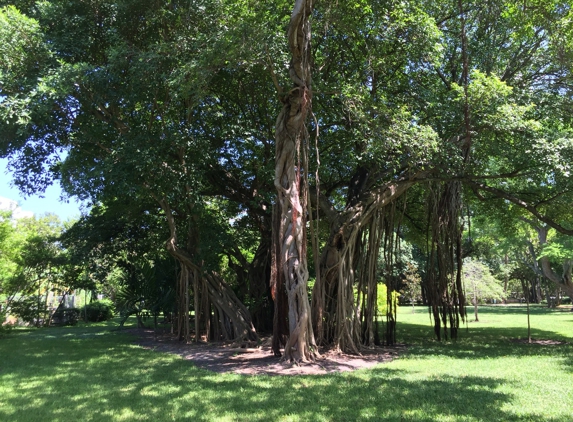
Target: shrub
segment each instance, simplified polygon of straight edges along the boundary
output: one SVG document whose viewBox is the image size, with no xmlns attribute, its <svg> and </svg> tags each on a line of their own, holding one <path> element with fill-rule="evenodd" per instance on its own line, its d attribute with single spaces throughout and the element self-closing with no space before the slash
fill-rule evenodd
<svg viewBox="0 0 573 422">
<path fill-rule="evenodd" d="M 44 323 L 44 318 L 46 318 L 48 311 L 45 303 L 43 300 L 39 300 L 37 296 L 30 296 L 28 297 L 23 297 L 11 303 L 10 308 L 10 314 L 11 314 L 19 318 L 25 323 L 39 326 Z"/>
<path fill-rule="evenodd" d="M 377 292 L 377 298 L 378 316 L 385 316 L 388 310 L 387 295 L 387 287 L 385 283 L 378 283 Z M 396 305 L 397 304 L 400 293 L 393 290 L 392 295 L 392 299 Z"/>
<path fill-rule="evenodd" d="M 13 324 L 7 321 L 7 313 L 4 311 L 0 311 L 0 338 L 9 334 L 13 327 Z"/>
<path fill-rule="evenodd" d="M 110 301 L 104 300 L 100 301 L 95 301 L 82 307 L 80 311 L 80 315 L 85 320 L 89 322 L 94 322 L 107 321 L 113 317 L 112 305 Z"/>
<path fill-rule="evenodd" d="M 52 317 L 52 325 L 64 325 L 73 326 L 77 325 L 79 319 L 80 313 L 80 309 L 76 308 L 59 308 Z"/>
<path fill-rule="evenodd" d="M 378 283 L 377 288 L 377 308 L 378 316 L 382 317 L 385 316 L 388 309 L 387 296 L 387 287 L 385 283 Z M 392 295 L 392 299 L 396 305 L 397 304 L 400 293 L 393 290 Z M 354 292 L 355 301 L 357 301 L 357 290 L 355 287 Z"/>
</svg>

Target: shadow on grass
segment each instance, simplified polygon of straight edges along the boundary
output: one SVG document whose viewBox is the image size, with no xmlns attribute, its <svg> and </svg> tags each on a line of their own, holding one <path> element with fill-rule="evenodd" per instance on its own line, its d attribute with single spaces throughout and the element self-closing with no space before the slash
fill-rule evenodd
<svg viewBox="0 0 573 422">
<path fill-rule="evenodd" d="M 527 308 L 526 304 L 517 304 L 503 305 L 497 304 L 499 305 L 479 305 L 478 309 L 481 313 L 482 309 L 489 314 L 498 314 L 503 315 L 516 314 L 527 315 Z M 570 312 L 570 308 L 549 308 L 545 305 L 537 304 L 530 304 L 530 315 L 545 315 L 555 313 Z M 466 307 L 468 314 L 473 313 L 473 306 L 468 306 Z"/>
<path fill-rule="evenodd" d="M 431 355 L 445 356 L 459 359 L 476 358 L 526 357 L 535 356 L 559 358 L 564 370 L 568 371 L 573 373 L 573 339 L 551 331 L 535 328 L 531 328 L 531 336 L 533 340 L 553 340 L 555 343 L 533 344 L 527 344 L 528 333 L 526 327 L 502 327 L 480 326 L 475 323 L 461 329 L 457 340 L 438 341 L 433 338 L 433 328 L 426 325 L 403 322 L 398 322 L 398 335 L 401 340 L 410 346 L 407 352 L 409 356 L 420 357 Z"/>
<path fill-rule="evenodd" d="M 494 391 L 501 381 L 482 377 L 467 377 L 459 379 L 429 379 L 424 381 L 404 380 L 400 371 L 382 367 L 350 374 L 316 377 L 285 377 L 221 375 L 198 369 L 189 362 L 170 355 L 151 352 L 132 345 L 129 336 L 110 333 L 101 337 L 56 335 L 47 334 L 45 338 L 16 336 L 0 344 L 1 355 L 6 357 L 0 365 L 0 398 L 0 420 L 20 421 L 51 420 L 209 420 L 226 417 L 231 420 L 275 420 L 293 415 L 303 420 L 406 420 L 431 421 L 450 415 L 480 420 L 512 420 L 512 416 L 500 410 L 511 396 Z"/>
<path fill-rule="evenodd" d="M 119 331 L 111 331 L 112 324 L 81 327 L 39 330 L 19 333 L 0 341 L 0 420 L 12 421 L 81 420 L 87 421 L 106 420 L 246 420 L 250 421 L 283 420 L 344 421 L 348 420 L 431 421 L 437 420 L 542 421 L 553 419 L 530 414 L 517 415 L 509 410 L 515 402 L 519 387 L 506 378 L 473 375 L 456 377 L 445 374 L 427 376 L 382 365 L 370 370 L 337 375 L 284 377 L 221 375 L 196 368 L 192 363 L 175 356 L 146 350 L 134 345 L 132 337 Z M 463 359 L 511 356 L 561 356 L 568 369 L 572 370 L 573 345 L 539 347 L 509 342 L 522 332 L 514 328 L 485 328 L 464 333 L 460 341 L 440 343 L 428 339 L 428 326 L 401 322 L 399 328 L 405 341 L 412 339 L 409 355 L 420 358 L 437 355 Z M 549 336 L 555 333 L 537 330 L 533 336 Z"/>
</svg>

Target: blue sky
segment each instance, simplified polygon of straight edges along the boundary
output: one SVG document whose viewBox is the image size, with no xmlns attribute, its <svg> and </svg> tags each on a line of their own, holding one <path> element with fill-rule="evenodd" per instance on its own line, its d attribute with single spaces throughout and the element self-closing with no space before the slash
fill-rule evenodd
<svg viewBox="0 0 573 422">
<path fill-rule="evenodd" d="M 47 213 L 52 213 L 58 215 L 62 221 L 81 216 L 80 203 L 70 199 L 68 203 L 64 202 L 60 202 L 61 190 L 59 183 L 53 185 L 47 189 L 42 198 L 36 195 L 25 198 L 21 195 L 17 188 L 11 186 L 12 176 L 7 173 L 7 159 L 0 159 L 0 197 L 2 197 L 16 201 L 24 211 L 31 211 L 37 216 Z"/>
</svg>

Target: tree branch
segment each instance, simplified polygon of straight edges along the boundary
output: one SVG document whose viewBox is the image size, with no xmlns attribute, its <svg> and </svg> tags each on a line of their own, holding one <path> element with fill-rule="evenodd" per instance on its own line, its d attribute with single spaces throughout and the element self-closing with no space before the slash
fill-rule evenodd
<svg viewBox="0 0 573 422">
<path fill-rule="evenodd" d="M 476 190 L 481 190 L 490 193 L 499 198 L 504 199 L 526 210 L 540 220 L 552 228 L 563 234 L 569 235 L 573 235 L 573 229 L 569 229 L 564 227 L 545 215 L 541 213 L 532 205 L 504 191 L 469 179 L 463 179 L 463 183 L 471 187 Z"/>
</svg>

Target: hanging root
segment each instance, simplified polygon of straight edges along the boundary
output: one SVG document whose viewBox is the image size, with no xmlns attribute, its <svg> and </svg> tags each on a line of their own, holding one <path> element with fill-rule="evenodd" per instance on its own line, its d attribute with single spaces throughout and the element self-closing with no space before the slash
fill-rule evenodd
<svg viewBox="0 0 573 422">
<path fill-rule="evenodd" d="M 429 249 L 427 267 L 427 291 L 429 303 L 434 322 L 434 329 L 437 339 L 441 340 L 443 331 L 444 338 L 448 340 L 448 324 L 449 326 L 449 337 L 455 340 L 460 324 L 460 320 L 465 321 L 465 299 L 461 282 L 462 260 L 461 240 L 463 228 L 461 221 L 461 184 L 457 182 L 444 182 L 430 185 L 430 193 L 428 204 Z"/>
<path fill-rule="evenodd" d="M 338 215 L 337 221 L 331 222 L 333 229 L 321 258 L 320 269 L 321 276 L 315 285 L 313 292 L 313 315 L 321 316 L 319 337 L 323 343 L 331 344 L 336 348 L 348 353 L 359 353 L 362 348 L 372 346 L 379 343 L 378 334 L 377 288 L 381 275 L 376 273 L 381 245 L 384 247 L 385 267 L 384 276 L 390 295 L 395 288 L 392 276 L 398 231 L 401 218 L 396 218 L 396 210 L 395 201 L 405 193 L 414 183 L 416 176 L 411 179 L 385 185 L 363 197 L 359 202 L 349 207 Z M 396 301 L 388 309 L 387 339 L 391 344 L 394 339 Z"/>
</svg>

